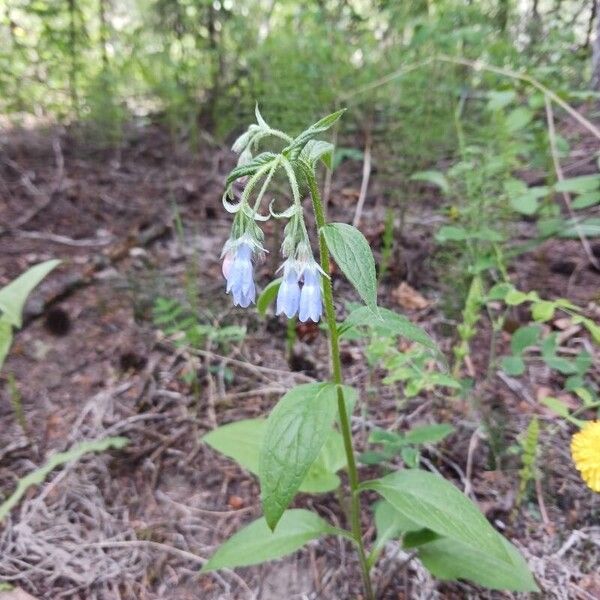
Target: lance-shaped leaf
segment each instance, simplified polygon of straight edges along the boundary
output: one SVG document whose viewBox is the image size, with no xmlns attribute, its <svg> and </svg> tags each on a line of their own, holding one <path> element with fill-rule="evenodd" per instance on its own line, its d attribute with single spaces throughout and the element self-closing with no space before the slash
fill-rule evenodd
<svg viewBox="0 0 600 600">
<path fill-rule="evenodd" d="M 399 336 L 411 341 L 416 342 L 434 351 L 439 351 L 436 342 L 429 336 L 425 330 L 411 321 L 405 316 L 385 308 L 379 307 L 375 310 L 381 319 L 374 319 L 372 310 L 366 307 L 361 306 L 351 312 L 339 328 L 340 333 L 344 333 L 353 327 L 367 327 L 383 334 L 394 336 Z"/>
<path fill-rule="evenodd" d="M 496 556 L 506 557 L 506 551 L 500 537 L 474 504 L 452 484 L 441 477 L 422 470 L 412 469 L 393 473 L 377 480 L 365 483 L 364 487 L 377 491 L 397 510 L 408 519 L 424 528 L 427 528 L 443 536 L 452 538 Z"/>
<path fill-rule="evenodd" d="M 238 421 L 221 426 L 205 435 L 201 440 L 216 450 L 234 460 L 251 473 L 258 476 L 259 466 L 259 456 L 265 434 L 267 423 L 265 419 L 248 419 Z M 340 433 L 332 429 L 319 455 L 308 471 L 300 486 L 298 491 L 313 494 L 330 492 L 338 487 L 340 482 L 336 472 L 345 466 L 345 455 L 342 438 Z"/>
<path fill-rule="evenodd" d="M 375 313 L 377 306 L 376 277 L 375 264 L 371 249 L 366 239 L 358 229 L 345 223 L 332 223 L 326 225 L 321 229 L 321 233 L 325 238 L 327 245 L 335 260 L 346 277 L 351 282 L 366 305 Z"/>
<path fill-rule="evenodd" d="M 305 146 L 301 154 L 301 159 L 313 167 L 320 159 L 328 169 L 332 168 L 334 148 L 334 145 L 328 142 L 320 140 L 310 140 Z"/>
<path fill-rule="evenodd" d="M 482 552 L 469 546 L 448 538 L 441 538 L 420 546 L 418 552 L 418 557 L 427 569 L 438 579 L 452 580 L 465 579 L 491 589 L 506 590 L 521 592 L 532 592 L 539 590 L 523 557 L 513 545 L 502 537 L 508 559 L 499 560 L 495 557 Z"/>
<path fill-rule="evenodd" d="M 231 568 L 252 565 L 279 558 L 297 550 L 311 540 L 330 534 L 337 534 L 337 530 L 316 514 L 304 509 L 295 509 L 284 512 L 276 531 L 271 531 L 265 519 L 261 518 L 244 527 L 227 540 L 215 553 L 203 567 L 201 572 L 207 572 L 223 568 Z"/>
<path fill-rule="evenodd" d="M 296 137 L 283 152 L 293 161 L 296 160 L 308 142 L 312 140 L 331 127 L 342 115 L 346 109 L 342 109 L 324 117 L 312 125 Z"/>
<path fill-rule="evenodd" d="M 337 410 L 337 386 L 332 383 L 313 383 L 297 386 L 284 395 L 272 411 L 267 421 L 267 426 L 259 460 L 259 475 L 264 515 L 269 526 L 274 529 L 281 516 L 298 490 L 312 464 L 317 458 L 331 431 Z"/>
<path fill-rule="evenodd" d="M 282 280 L 281 276 L 271 282 L 266 286 L 258 297 L 256 305 L 259 313 L 264 316 L 269 306 L 276 299 Z"/>
<path fill-rule="evenodd" d="M 3 313 L 3 318 L 15 327 L 21 327 L 22 321 L 22 313 L 27 298 L 34 288 L 41 282 L 43 278 L 59 264 L 60 260 L 49 260 L 32 267 L 0 290 L 0 313 Z"/>
</svg>

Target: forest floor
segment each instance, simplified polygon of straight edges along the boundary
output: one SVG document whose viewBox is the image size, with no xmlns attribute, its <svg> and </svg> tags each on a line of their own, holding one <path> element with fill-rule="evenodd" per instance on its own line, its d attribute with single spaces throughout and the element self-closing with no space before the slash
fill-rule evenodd
<svg viewBox="0 0 600 600">
<path fill-rule="evenodd" d="M 16 479 L 43 463 L 50 453 L 79 441 L 119 434 L 131 440 L 126 449 L 89 457 L 52 474 L 44 486 L 32 489 L 0 528 L 0 578 L 40 600 L 73 599 L 352 599 L 361 597 L 356 560 L 346 542 L 327 537 L 286 559 L 257 567 L 200 576 L 199 568 L 216 547 L 244 523 L 261 515 L 257 480 L 201 442 L 201 436 L 220 423 L 266 415 L 279 396 L 296 382 L 328 377 L 326 337 L 318 327 L 301 328 L 292 356 L 286 359 L 286 325 L 282 319 L 233 308 L 225 293 L 218 258 L 232 219 L 221 207 L 222 181 L 235 158 L 206 138 L 201 152 L 189 153 L 159 129 L 131 130 L 120 151 L 93 151 L 58 129 L 4 132 L 0 157 L 0 286 L 42 259 L 61 258 L 64 262 L 37 290 L 28 305 L 24 329 L 17 336 L 0 385 L 0 497 L 13 490 Z M 584 486 L 568 455 L 572 427 L 539 403 L 546 394 L 566 398 L 560 382 L 541 362 L 519 378 L 493 376 L 474 404 L 427 393 L 402 401 L 395 386 L 382 386 L 380 373 L 370 371 L 359 344 L 346 341 L 342 349 L 346 375 L 368 400 L 368 418 L 357 416 L 352 421 L 361 448 L 373 426 L 403 429 L 432 422 L 451 422 L 457 431 L 444 442 L 423 452 L 425 462 L 467 491 L 494 525 L 523 551 L 542 589 L 542 599 L 600 599 L 600 498 Z M 407 214 L 407 225 L 380 291 L 380 302 L 407 315 L 433 335 L 446 353 L 450 351 L 455 322 L 444 313 L 448 289 L 435 265 L 439 198 L 426 189 Z M 543 298 L 568 297 L 598 321 L 600 274 L 589 267 L 579 241 L 557 240 L 542 244 L 513 263 L 509 274 L 520 290 L 536 289 Z M 519 598 L 517 594 L 484 591 L 470 584 L 436 582 L 395 543 L 390 543 L 373 575 L 381 599 Z M 213 326 L 238 325 L 247 327 L 245 339 L 222 348 L 209 339 L 195 351 L 166 336 L 153 321 L 153 305 L 159 297 L 195 302 L 204 321 Z M 520 459 L 510 452 L 534 414 L 543 422 L 540 450 L 540 484 L 521 506 L 516 506 Z M 333 220 L 351 221 L 360 183 L 360 168 L 344 162 L 335 173 L 329 209 Z M 384 203 L 375 173 L 360 227 L 378 255 L 382 243 Z M 296 506 L 310 506 L 334 522 L 345 525 L 334 494 L 297 497 Z M 475 379 L 484 380 L 490 329 L 483 323 L 473 346 Z M 501 465 L 494 465 L 481 423 L 482 414 L 496 426 L 503 452 Z M 257 266 L 259 288 L 270 281 L 279 262 L 275 243 L 265 262 Z M 348 284 L 336 275 L 333 282 L 338 300 L 357 300 Z M 565 343 L 578 347 L 585 335 L 575 329 Z M 13 407 L 16 397 L 23 403 L 24 421 L 15 418 Z M 523 325 L 530 316 L 517 310 L 510 318 Z M 277 237 L 277 224 L 268 223 L 268 237 Z M 593 374 L 598 377 L 600 357 L 596 354 Z M 530 222 L 520 223 L 524 236 Z"/>
</svg>

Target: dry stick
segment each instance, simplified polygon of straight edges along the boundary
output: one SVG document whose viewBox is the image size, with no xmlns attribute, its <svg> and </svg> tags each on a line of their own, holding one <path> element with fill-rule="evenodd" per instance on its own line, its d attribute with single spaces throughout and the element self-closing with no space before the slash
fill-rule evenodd
<svg viewBox="0 0 600 600">
<path fill-rule="evenodd" d="M 564 176 L 558 154 L 556 139 L 556 134 L 553 110 L 549 96 L 546 94 L 544 95 L 551 154 L 557 178 L 559 182 L 564 182 Z M 600 264 L 594 255 L 588 240 L 577 222 L 577 218 L 572 208 L 571 199 L 569 192 L 563 191 L 562 196 L 569 215 L 573 221 L 575 230 L 577 233 L 589 261 L 594 267 L 600 270 Z"/>
<path fill-rule="evenodd" d="M 511 70 L 490 65 L 481 61 L 473 61 L 440 55 L 432 59 L 439 61 L 452 63 L 467 66 L 475 70 L 483 70 L 491 72 L 527 83 L 534 87 L 543 93 L 562 108 L 591 133 L 600 140 L 600 130 L 580 113 L 566 102 L 560 98 L 557 94 L 529 75 Z"/>
<path fill-rule="evenodd" d="M 372 141 L 371 128 L 369 124 L 365 132 L 365 140 L 364 155 L 361 187 L 353 221 L 353 226 L 358 227 L 360 223 L 363 208 L 366 198 L 371 171 L 371 149 Z"/>
</svg>

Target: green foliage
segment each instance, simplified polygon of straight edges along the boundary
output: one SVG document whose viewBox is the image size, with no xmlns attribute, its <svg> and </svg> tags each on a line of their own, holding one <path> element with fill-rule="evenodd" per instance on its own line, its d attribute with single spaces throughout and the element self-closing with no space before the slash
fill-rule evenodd
<svg viewBox="0 0 600 600">
<path fill-rule="evenodd" d="M 419 556 L 426 567 L 431 569 L 434 574 L 445 579 L 468 579 L 493 588 L 521 591 L 536 591 L 537 587 L 522 557 L 512 545 L 496 532 L 475 506 L 451 484 L 440 477 L 424 471 L 414 469 L 397 472 L 378 480 L 366 482 L 361 487 L 377 491 L 404 519 L 413 524 L 409 531 L 430 530 L 441 538 L 431 541 L 429 536 L 419 538 L 426 543 L 418 544 Z M 481 562 L 484 566 L 480 572 L 477 567 Z"/>
<path fill-rule="evenodd" d="M 528 485 L 538 477 L 537 466 L 537 459 L 540 428 L 538 417 L 533 417 L 530 422 L 526 430 L 520 443 L 522 465 L 519 471 L 519 489 L 516 504 L 520 504 L 526 496 Z"/>
<path fill-rule="evenodd" d="M 383 307 L 377 307 L 375 317 L 369 308 L 365 307 L 358 307 L 351 312 L 343 323 L 339 327 L 340 334 L 347 335 L 353 330 L 357 328 L 365 328 L 370 331 L 380 335 L 391 336 L 399 336 L 403 338 L 417 343 L 433 351 L 437 351 L 437 346 L 434 340 L 419 326 L 413 323 L 406 317 Z"/>
<path fill-rule="evenodd" d="M 224 425 L 219 427 L 205 435 L 202 440 L 214 449 L 231 458 L 254 475 L 259 476 L 259 459 L 267 425 L 266 419 L 247 419 Z M 327 439 L 318 456 L 310 467 L 297 491 L 305 493 L 325 493 L 335 490 L 340 484 L 340 479 L 335 473 L 345 466 L 345 459 L 342 439 L 338 432 L 331 430 Z"/>
<path fill-rule="evenodd" d="M 460 343 L 453 348 L 453 352 L 456 360 L 454 372 L 457 376 L 459 368 L 462 363 L 470 354 L 470 348 L 469 343 L 476 333 L 476 326 L 480 316 L 480 311 L 484 300 L 482 279 L 479 275 L 475 275 L 471 282 L 463 310 L 462 315 L 462 323 L 456 328 L 460 338 Z"/>
<path fill-rule="evenodd" d="M 333 383 L 302 384 L 287 392 L 280 400 L 269 416 L 259 458 L 259 476 L 261 487 L 263 512 L 270 528 L 274 530 L 281 516 L 297 492 L 309 469 L 316 459 L 330 435 L 337 410 L 338 393 L 355 394 L 351 388 L 346 388 L 343 393 Z"/>
<path fill-rule="evenodd" d="M 337 534 L 338 530 L 331 526 L 323 519 L 314 513 L 304 509 L 295 509 L 286 511 L 282 514 L 279 526 L 273 532 L 264 518 L 259 519 L 242 528 L 223 544 L 219 548 L 202 568 L 202 572 L 207 572 L 219 569 L 253 565 L 276 559 L 296 551 L 310 541 L 326 535 Z"/>
<path fill-rule="evenodd" d="M 22 324 L 22 315 L 25 303 L 32 290 L 61 262 L 57 260 L 50 260 L 32 267 L 4 287 L 0 289 L 0 370 L 4 363 L 12 342 L 13 328 L 20 328 Z"/>
<path fill-rule="evenodd" d="M 212 341 L 218 346 L 225 347 L 229 344 L 242 341 L 246 334 L 246 328 L 234 325 L 224 326 L 217 326 L 200 322 L 199 317 L 177 300 L 159 297 L 155 302 L 153 310 L 153 321 L 155 326 L 163 330 L 166 335 L 175 337 L 176 343 L 194 348 L 200 348 L 207 341 Z"/>
<path fill-rule="evenodd" d="M 340 268 L 344 274 L 352 284 L 365 304 L 374 312 L 377 310 L 377 287 L 375 265 L 374 259 L 369 245 L 363 234 L 354 227 L 343 223 L 329 223 L 320 232 L 324 236 L 329 249 Z"/>
<path fill-rule="evenodd" d="M 368 451 L 361 454 L 358 459 L 363 463 L 371 465 L 385 463 L 390 461 L 397 456 L 401 456 L 406 467 L 415 468 L 419 467 L 420 447 L 424 445 L 434 444 L 442 441 L 454 432 L 454 428 L 448 424 L 431 424 L 412 428 L 406 432 L 398 433 L 374 428 L 369 437 L 369 443 L 381 446 L 381 450 Z"/>
<path fill-rule="evenodd" d="M 264 316 L 270 304 L 274 302 L 277 296 L 282 279 L 278 278 L 268 284 L 263 290 L 260 294 L 257 300 L 257 309 L 260 314 Z"/>
<path fill-rule="evenodd" d="M 87 454 L 95 452 L 103 452 L 112 448 L 117 449 L 121 449 L 128 443 L 128 439 L 123 437 L 110 437 L 102 439 L 82 442 L 74 446 L 67 451 L 53 454 L 45 464 L 22 478 L 18 480 L 17 486 L 15 490 L 0 506 L 0 523 L 18 503 L 22 498 L 31 486 L 42 484 L 50 473 L 56 468 L 78 460 Z"/>
</svg>

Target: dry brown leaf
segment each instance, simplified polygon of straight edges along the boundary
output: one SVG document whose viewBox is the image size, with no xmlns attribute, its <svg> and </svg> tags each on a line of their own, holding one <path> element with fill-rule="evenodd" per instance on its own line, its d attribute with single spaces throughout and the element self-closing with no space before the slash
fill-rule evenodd
<svg viewBox="0 0 600 600">
<path fill-rule="evenodd" d="M 427 307 L 432 303 L 408 284 L 406 282 L 402 282 L 396 289 L 392 291 L 392 296 L 399 305 L 408 310 L 421 310 Z"/>
</svg>

